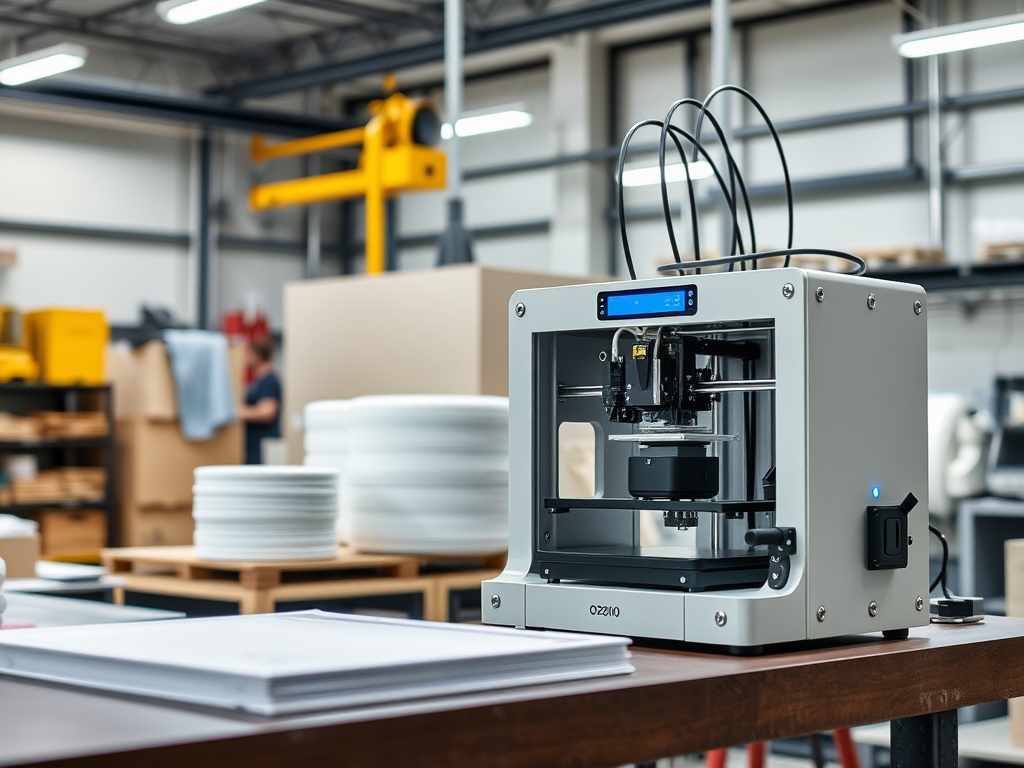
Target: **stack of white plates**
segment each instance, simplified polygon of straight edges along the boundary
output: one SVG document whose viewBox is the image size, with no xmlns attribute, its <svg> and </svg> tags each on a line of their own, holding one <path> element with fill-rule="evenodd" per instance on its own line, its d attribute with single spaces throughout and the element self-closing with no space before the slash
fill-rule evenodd
<svg viewBox="0 0 1024 768">
<path fill-rule="evenodd" d="M 349 452 L 347 468 L 347 502 L 352 526 L 350 542 L 363 551 L 437 555 L 492 554 L 508 548 L 508 398 L 484 396 L 398 395 L 354 398 L 349 413 Z"/>
<path fill-rule="evenodd" d="M 348 542 L 350 525 L 346 502 L 345 483 L 346 474 L 348 413 L 350 405 L 350 400 L 327 400 L 308 403 L 304 409 L 304 466 L 333 468 L 338 471 L 339 479 L 337 537 L 340 542 Z"/>
<path fill-rule="evenodd" d="M 197 555 L 207 560 L 264 561 L 331 558 L 336 557 L 337 471 L 330 468 L 258 465 L 254 466 L 210 466 L 196 468 L 195 475 L 193 514 L 196 524 L 194 539 Z"/>
</svg>

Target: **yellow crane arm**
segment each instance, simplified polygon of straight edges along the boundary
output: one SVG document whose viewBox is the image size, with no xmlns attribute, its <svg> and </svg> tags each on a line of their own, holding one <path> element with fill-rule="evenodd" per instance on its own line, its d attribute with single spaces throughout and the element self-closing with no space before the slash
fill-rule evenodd
<svg viewBox="0 0 1024 768">
<path fill-rule="evenodd" d="M 358 145 L 363 142 L 366 127 L 359 127 L 341 131 L 304 138 L 297 139 L 272 145 L 267 143 L 265 137 L 261 135 L 253 136 L 250 143 L 250 157 L 253 161 L 261 162 L 282 157 L 309 154 L 340 147 Z"/>
</svg>

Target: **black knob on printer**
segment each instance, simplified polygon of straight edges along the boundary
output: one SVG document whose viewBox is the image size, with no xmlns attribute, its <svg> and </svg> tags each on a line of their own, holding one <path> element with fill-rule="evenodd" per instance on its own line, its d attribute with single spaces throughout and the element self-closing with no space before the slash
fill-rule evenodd
<svg viewBox="0 0 1024 768">
<path fill-rule="evenodd" d="M 904 514 L 909 513 L 918 504 L 918 500 L 912 493 L 908 493 L 904 500 L 900 503 L 899 508 Z"/>
<path fill-rule="evenodd" d="M 763 529 L 750 529 L 745 532 L 745 543 L 749 546 L 769 545 L 784 546 L 787 544 L 786 537 L 786 533 L 779 528 L 767 528 Z"/>
</svg>

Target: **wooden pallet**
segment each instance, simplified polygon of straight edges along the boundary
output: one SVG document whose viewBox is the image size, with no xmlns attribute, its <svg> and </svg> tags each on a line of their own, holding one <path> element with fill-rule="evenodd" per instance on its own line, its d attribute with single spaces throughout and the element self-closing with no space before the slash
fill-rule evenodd
<svg viewBox="0 0 1024 768">
<path fill-rule="evenodd" d="M 852 252 L 865 260 L 870 271 L 927 265 L 942 264 L 947 261 L 944 249 L 926 248 L 911 246 L 892 247 L 856 250 Z"/>
<path fill-rule="evenodd" d="M 174 596 L 235 602 L 243 614 L 272 612 L 278 603 L 298 601 L 407 594 L 422 594 L 425 619 L 448 621 L 449 592 L 495 576 L 504 563 L 505 555 L 477 557 L 438 557 L 366 554 L 340 547 L 336 557 L 329 560 L 273 562 L 227 562 L 203 560 L 196 556 L 194 546 L 176 547 L 146 547 L 103 550 L 102 561 L 109 571 L 125 578 L 127 583 L 114 599 L 123 602 L 123 590 Z M 471 563 L 479 569 L 464 570 Z M 449 563 L 455 570 L 444 570 Z"/>
<path fill-rule="evenodd" d="M 1016 242 L 1011 242 L 1007 243 L 994 243 L 985 245 L 982 250 L 981 257 L 982 262 L 990 263 L 1006 261 L 1016 261 L 1024 259 L 1024 243 Z"/>
</svg>

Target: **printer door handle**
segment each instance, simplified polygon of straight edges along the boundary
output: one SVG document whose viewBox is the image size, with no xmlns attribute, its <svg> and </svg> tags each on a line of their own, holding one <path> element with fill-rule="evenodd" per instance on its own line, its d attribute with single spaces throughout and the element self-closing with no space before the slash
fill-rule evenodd
<svg viewBox="0 0 1024 768">
<path fill-rule="evenodd" d="M 791 568 L 790 556 L 796 552 L 796 533 L 795 528 L 777 528 L 749 529 L 745 535 L 745 543 L 749 546 L 758 546 L 767 545 L 769 554 L 769 573 L 767 581 L 769 588 L 776 590 L 784 588 L 788 581 Z"/>
</svg>

